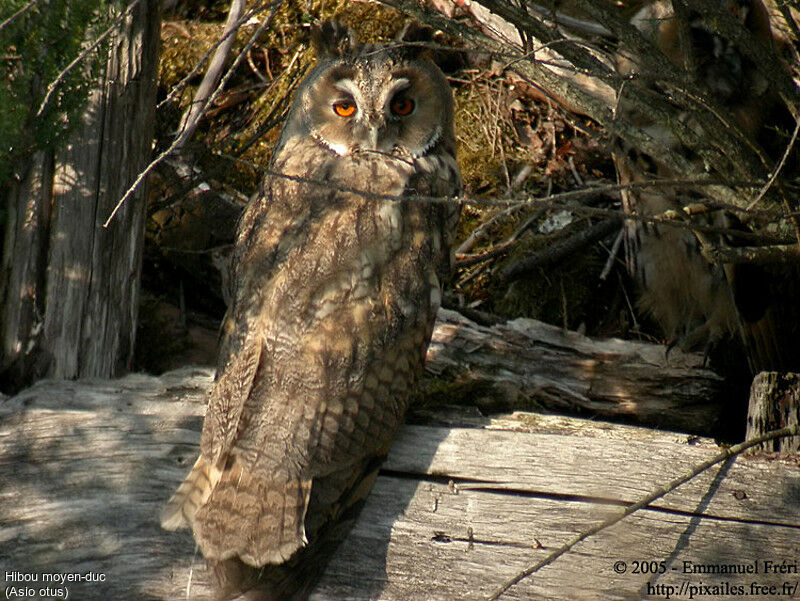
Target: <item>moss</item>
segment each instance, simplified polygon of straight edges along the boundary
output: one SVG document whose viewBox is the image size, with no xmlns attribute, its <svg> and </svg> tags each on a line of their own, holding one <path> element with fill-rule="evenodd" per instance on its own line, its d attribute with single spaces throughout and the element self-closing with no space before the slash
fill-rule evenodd
<svg viewBox="0 0 800 601">
<path fill-rule="evenodd" d="M 371 43 L 393 39 L 402 29 L 406 20 L 405 15 L 392 8 L 376 4 L 355 2 L 338 2 L 336 8 L 331 16 L 348 26 L 358 33 L 358 37 L 365 42 Z"/>
</svg>

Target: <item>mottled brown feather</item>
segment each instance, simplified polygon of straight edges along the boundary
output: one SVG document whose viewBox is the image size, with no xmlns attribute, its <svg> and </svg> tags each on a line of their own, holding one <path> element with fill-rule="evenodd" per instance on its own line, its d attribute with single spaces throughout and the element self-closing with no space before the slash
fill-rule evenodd
<svg viewBox="0 0 800 601">
<path fill-rule="evenodd" d="M 214 474 L 208 487 L 194 470 L 170 502 L 166 526 L 189 524 L 218 581 L 220 599 L 245 594 L 248 598 L 285 601 L 304 598 L 368 492 L 381 459 L 401 422 L 423 365 L 445 279 L 449 278 L 450 250 L 459 213 L 458 203 L 421 201 L 418 196 L 454 197 L 462 186 L 454 151 L 452 96 L 443 75 L 427 58 L 387 46 L 360 46 L 342 27 L 326 26 L 315 38 L 322 61 L 300 86 L 271 166 L 271 172 L 243 214 L 232 259 L 232 303 L 225 318 L 216 385 L 210 391 L 198 465 Z M 357 95 L 358 116 L 346 123 L 331 111 L 331 103 L 345 93 Z M 386 115 L 396 90 L 414 97 L 415 110 L 403 121 Z"/>
</svg>

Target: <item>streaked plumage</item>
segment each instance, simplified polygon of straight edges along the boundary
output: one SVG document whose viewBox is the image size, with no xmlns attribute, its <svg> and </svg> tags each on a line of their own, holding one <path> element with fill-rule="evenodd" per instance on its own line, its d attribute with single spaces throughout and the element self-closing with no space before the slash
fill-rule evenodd
<svg viewBox="0 0 800 601">
<path fill-rule="evenodd" d="M 242 217 L 233 262 L 234 297 L 225 322 L 216 383 L 209 396 L 198 462 L 163 512 L 162 524 L 167 530 L 190 525 L 201 551 L 217 573 L 222 597 L 229 598 L 252 587 L 251 598 L 286 601 L 303 598 L 322 569 L 314 554 L 339 542 L 342 520 L 367 494 L 379 464 L 403 418 L 411 391 L 420 375 L 450 262 L 450 248 L 458 215 L 457 204 L 416 200 L 416 196 L 454 197 L 460 189 L 460 175 L 455 159 L 451 92 L 439 69 L 418 51 L 393 45 L 362 46 L 342 27 L 327 22 L 314 37 L 320 60 L 298 89 L 271 167 L 272 171 Z"/>
</svg>

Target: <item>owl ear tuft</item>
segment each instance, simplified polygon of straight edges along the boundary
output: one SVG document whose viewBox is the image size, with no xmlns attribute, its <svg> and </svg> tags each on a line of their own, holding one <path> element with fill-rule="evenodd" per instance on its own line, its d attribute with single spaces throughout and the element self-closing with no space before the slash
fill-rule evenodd
<svg viewBox="0 0 800 601">
<path fill-rule="evenodd" d="M 413 43 L 417 42 L 428 43 L 434 41 L 435 32 L 432 28 L 424 25 L 416 21 L 408 21 L 396 37 L 397 42 Z M 430 54 L 429 50 L 423 46 L 407 46 L 406 52 L 414 56 L 418 56 L 424 53 Z"/>
<path fill-rule="evenodd" d="M 443 32 L 422 24 L 416 21 L 409 21 L 395 38 L 402 44 L 419 43 L 405 46 L 404 50 L 407 56 L 414 58 L 428 58 L 445 73 L 451 73 L 466 65 L 466 56 L 463 52 L 455 48 L 451 50 L 432 48 L 431 45 L 445 46 L 449 45 L 447 38 Z"/>
<path fill-rule="evenodd" d="M 335 21 L 327 20 L 319 27 L 313 27 L 311 31 L 311 38 L 312 44 L 319 58 L 340 58 L 357 53 L 361 46 L 351 29 Z"/>
</svg>

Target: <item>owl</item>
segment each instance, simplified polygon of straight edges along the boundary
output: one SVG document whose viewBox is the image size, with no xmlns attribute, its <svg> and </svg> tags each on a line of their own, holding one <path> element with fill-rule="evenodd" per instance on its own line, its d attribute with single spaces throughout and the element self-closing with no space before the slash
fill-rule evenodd
<svg viewBox="0 0 800 601">
<path fill-rule="evenodd" d="M 199 548 L 217 577 L 220 598 L 232 598 L 248 591 L 248 598 L 286 601 L 305 597 L 322 569 L 317 555 L 340 540 L 343 525 L 366 495 L 404 414 L 422 368 L 449 268 L 459 205 L 451 200 L 462 188 L 455 152 L 452 93 L 443 74 L 418 46 L 360 44 L 346 28 L 328 21 L 311 36 L 319 61 L 298 88 L 266 178 L 242 216 L 232 259 L 233 300 L 225 318 L 216 380 L 209 394 L 199 459 L 160 515 L 164 529 L 191 528 Z"/>
<path fill-rule="evenodd" d="M 790 331 L 775 322 L 793 322 L 790 297 L 797 294 L 784 290 L 782 282 L 793 278 L 755 265 L 713 265 L 702 256 L 697 234 L 685 228 L 634 221 L 628 222 L 628 268 L 640 286 L 639 307 L 654 318 L 670 342 L 689 350 L 710 350 L 721 342 L 743 343 L 752 370 L 797 368 L 799 362 L 794 343 L 784 333 Z M 786 127 L 779 120 L 782 108 L 761 71 L 736 44 L 708 28 L 704 15 L 687 8 L 682 41 L 678 15 L 673 12 L 670 1 L 660 0 L 644 7 L 633 19 L 633 24 L 651 39 L 660 51 L 698 88 L 715 111 L 776 161 L 786 144 L 775 143 L 774 127 Z M 695 202 L 698 197 L 680 196 L 679 189 L 631 189 L 623 192 L 623 208 L 630 214 L 648 218 Z M 757 43 L 774 47 L 767 10 L 760 0 L 725 0 L 719 3 L 719 11 L 728 11 Z M 621 148 L 614 156 L 621 184 L 651 181 L 656 175 L 670 180 L 682 177 L 659 164 L 657 158 Z M 696 224 L 730 230 L 748 230 L 733 214 L 716 210 L 692 219 Z M 645 115 L 629 114 L 643 129 L 672 148 L 682 148 L 677 136 L 650 123 Z M 623 73 L 649 77 L 626 58 L 620 61 Z M 708 241 L 718 246 L 737 244 L 735 240 L 706 233 Z M 691 128 L 697 126 L 690 111 L 676 117 Z"/>
</svg>

